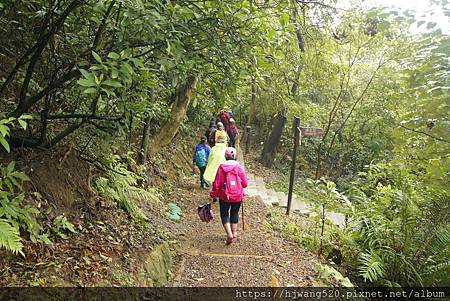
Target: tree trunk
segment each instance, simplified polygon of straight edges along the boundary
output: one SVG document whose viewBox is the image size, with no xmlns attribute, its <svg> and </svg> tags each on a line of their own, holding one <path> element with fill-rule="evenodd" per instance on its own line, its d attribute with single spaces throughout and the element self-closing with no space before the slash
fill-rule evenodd
<svg viewBox="0 0 450 301">
<path fill-rule="evenodd" d="M 172 106 L 171 113 L 169 118 L 160 129 L 156 135 L 151 139 L 149 146 L 149 155 L 153 155 L 159 152 L 163 147 L 168 145 L 176 135 L 183 120 L 184 119 L 192 97 L 192 93 L 196 83 L 196 76 L 189 76 L 186 80 L 186 82 L 178 87 L 176 93 L 176 99 Z"/>
<path fill-rule="evenodd" d="M 283 113 L 279 113 L 276 121 L 274 127 L 273 127 L 268 139 L 266 141 L 260 158 L 260 162 L 267 167 L 272 167 L 274 160 L 281 137 L 284 128 L 287 120 Z"/>
<path fill-rule="evenodd" d="M 247 123 L 247 126 L 252 126 L 254 122 L 254 120 L 256 113 L 256 103 L 257 91 L 257 87 L 256 83 L 255 78 L 252 78 L 252 85 L 251 87 L 252 91 L 250 107 Z"/>
<path fill-rule="evenodd" d="M 144 165 L 146 161 L 147 157 L 148 148 L 149 140 L 149 136 L 151 120 L 151 117 L 147 116 L 144 121 L 143 135 L 142 136 L 141 144 L 138 155 L 137 163 L 141 165 Z"/>
</svg>

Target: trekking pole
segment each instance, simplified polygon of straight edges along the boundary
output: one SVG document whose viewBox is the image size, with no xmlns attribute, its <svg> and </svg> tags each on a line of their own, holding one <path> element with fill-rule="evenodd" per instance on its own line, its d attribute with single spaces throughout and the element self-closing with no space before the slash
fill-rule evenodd
<svg viewBox="0 0 450 301">
<path fill-rule="evenodd" d="M 243 232 L 245 230 L 245 226 L 244 213 L 244 202 L 242 202 L 241 207 L 242 211 L 241 216 L 242 214 L 242 228 Z"/>
</svg>

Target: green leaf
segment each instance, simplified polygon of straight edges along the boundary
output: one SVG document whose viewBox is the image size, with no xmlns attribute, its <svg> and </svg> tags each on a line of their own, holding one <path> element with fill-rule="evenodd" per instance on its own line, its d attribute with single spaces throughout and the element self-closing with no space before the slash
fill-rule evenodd
<svg viewBox="0 0 450 301">
<path fill-rule="evenodd" d="M 14 171 L 15 167 L 15 161 L 12 161 L 8 164 L 7 169 L 7 173 L 10 174 Z"/>
<path fill-rule="evenodd" d="M 114 79 L 118 77 L 118 73 L 119 73 L 117 69 L 115 68 L 113 69 L 112 70 L 111 77 Z"/>
<path fill-rule="evenodd" d="M 136 58 L 130 58 L 130 61 L 133 62 L 134 65 L 138 68 L 144 68 L 144 65 L 140 59 Z"/>
<path fill-rule="evenodd" d="M 126 62 L 124 62 L 123 65 L 128 71 L 130 75 L 134 73 L 134 71 L 132 67 Z"/>
<path fill-rule="evenodd" d="M 79 69 L 79 70 L 84 77 L 89 80 L 90 79 L 92 78 L 92 74 L 87 71 L 83 69 Z"/>
<path fill-rule="evenodd" d="M 24 130 L 27 128 L 27 122 L 21 119 L 18 119 L 18 121 L 21 126 Z"/>
<path fill-rule="evenodd" d="M 81 79 L 77 81 L 78 84 L 84 87 L 91 87 L 96 86 L 96 83 L 89 79 Z"/>
<path fill-rule="evenodd" d="M 25 115 L 21 115 L 19 119 L 28 120 L 33 119 L 33 116 L 28 114 L 23 114 Z"/>
<path fill-rule="evenodd" d="M 45 243 L 47 245 L 51 245 L 53 244 L 51 240 L 49 238 L 47 232 L 46 234 L 42 234 L 38 236 L 37 237 L 38 241 L 41 242 Z"/>
<path fill-rule="evenodd" d="M 95 94 L 97 93 L 97 89 L 92 87 L 86 89 L 82 92 L 85 94 Z"/>
<path fill-rule="evenodd" d="M 0 124 L 0 132 L 3 137 L 4 137 L 8 136 L 9 132 L 9 128 L 7 126 Z"/>
<path fill-rule="evenodd" d="M 280 23 L 283 27 L 286 26 L 289 21 L 289 14 L 287 13 L 283 13 L 280 18 Z"/>
<path fill-rule="evenodd" d="M 16 254 L 19 253 L 23 255 L 22 249 L 23 247 L 20 236 L 19 230 L 15 227 L 14 227 L 8 222 L 9 221 L 4 219 L 0 219 L 0 247 L 4 247 L 7 250 L 12 252 Z"/>
<path fill-rule="evenodd" d="M 19 179 L 23 181 L 29 181 L 30 179 L 25 173 L 16 171 L 12 173 L 12 176 Z"/>
<path fill-rule="evenodd" d="M 0 144 L 2 144 L 2 145 L 9 154 L 10 151 L 10 147 L 7 141 L 2 137 L 0 137 Z"/>
<path fill-rule="evenodd" d="M 120 55 L 114 52 L 110 52 L 108 55 L 108 57 L 114 59 L 114 60 L 118 60 L 120 57 Z"/>
<path fill-rule="evenodd" d="M 122 84 L 120 82 L 113 80 L 105 80 L 105 81 L 101 83 L 104 85 L 106 85 L 118 88 L 118 87 L 122 87 Z"/>
<path fill-rule="evenodd" d="M 102 63 L 102 60 L 100 56 L 94 51 L 92 51 L 92 54 L 94 58 L 97 62 Z"/>
</svg>

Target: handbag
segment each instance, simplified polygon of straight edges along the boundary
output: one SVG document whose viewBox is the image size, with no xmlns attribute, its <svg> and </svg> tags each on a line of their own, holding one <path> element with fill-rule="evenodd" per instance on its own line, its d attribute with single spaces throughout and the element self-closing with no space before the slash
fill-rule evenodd
<svg viewBox="0 0 450 301">
<path fill-rule="evenodd" d="M 197 207 L 198 215 L 200 217 L 201 221 L 208 223 L 214 218 L 214 216 L 211 205 L 210 203 Z"/>
</svg>

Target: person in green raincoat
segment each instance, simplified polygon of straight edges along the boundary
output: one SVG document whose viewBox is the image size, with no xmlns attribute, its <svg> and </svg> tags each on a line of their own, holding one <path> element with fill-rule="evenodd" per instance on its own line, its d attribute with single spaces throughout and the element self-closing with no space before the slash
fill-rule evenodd
<svg viewBox="0 0 450 301">
<path fill-rule="evenodd" d="M 226 137 L 222 136 L 218 136 L 215 146 L 211 148 L 210 154 L 208 158 L 208 163 L 204 175 L 204 179 L 210 183 L 214 182 L 218 168 L 219 168 L 220 164 L 226 161 L 225 155 L 225 151 L 227 147 L 226 141 Z"/>
</svg>

